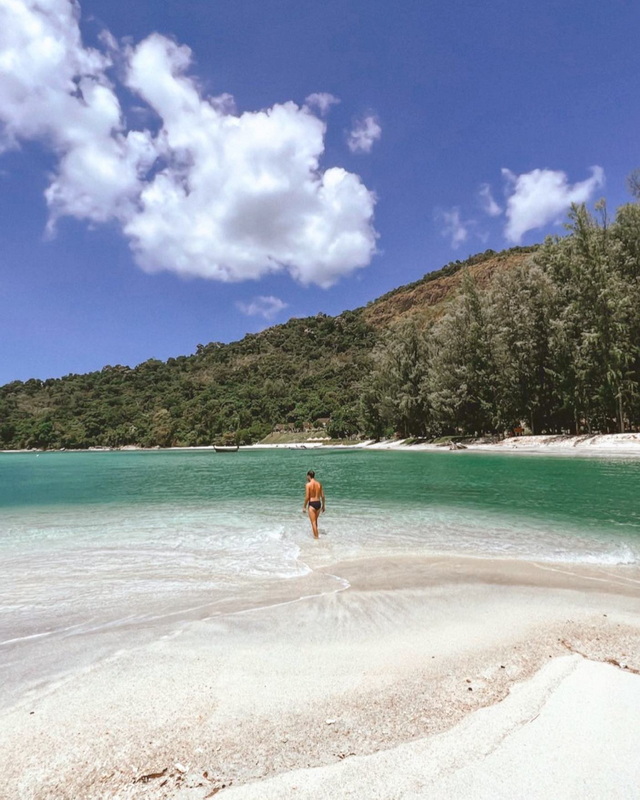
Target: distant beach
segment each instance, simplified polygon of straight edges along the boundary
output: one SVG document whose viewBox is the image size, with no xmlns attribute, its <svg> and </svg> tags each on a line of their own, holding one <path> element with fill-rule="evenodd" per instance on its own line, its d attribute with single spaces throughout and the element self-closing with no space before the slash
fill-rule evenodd
<svg viewBox="0 0 640 800">
<path fill-rule="evenodd" d="M 511 436 L 491 441 L 484 439 L 465 441 L 461 448 L 473 451 L 512 453 L 581 455 L 586 456 L 631 456 L 640 457 L 640 433 L 630 432 L 614 434 L 588 434 L 576 435 L 554 434 Z M 387 439 L 378 441 L 372 440 L 343 444 L 333 444 L 329 441 L 303 441 L 285 444 L 258 444 L 250 446 L 257 448 L 278 448 L 309 449 L 327 446 L 367 448 L 372 450 L 441 451 L 453 449 L 447 442 L 436 443 L 419 441 L 414 439 Z M 450 441 L 457 441 L 455 437 Z"/>
<path fill-rule="evenodd" d="M 513 436 L 493 441 L 475 441 L 465 442 L 464 447 L 470 450 L 490 452 L 502 452 L 578 455 L 611 456 L 617 455 L 628 456 L 640 456 L 640 433 L 630 432 L 614 434 L 588 434 L 574 435 L 554 434 Z M 412 440 L 389 440 L 378 442 L 367 442 L 366 447 L 378 449 L 391 449 L 398 448 L 416 450 L 434 450 L 447 449 L 448 444 L 435 444 L 416 442 Z"/>
<path fill-rule="evenodd" d="M 549 434 L 512 436 L 490 441 L 485 437 L 475 440 L 465 440 L 462 449 L 490 452 L 502 452 L 551 454 L 609 456 L 640 456 L 640 432 L 627 432 L 614 434 Z M 259 443 L 239 446 L 240 450 L 282 449 L 305 450 L 333 448 L 356 448 L 416 451 L 443 451 L 451 449 L 447 441 L 436 443 L 411 439 L 355 440 L 351 442 L 336 442 L 327 437 L 319 437 L 279 443 Z M 143 448 L 134 444 L 117 448 L 99 447 L 89 448 L 89 451 L 113 451 L 134 452 L 143 450 L 214 451 L 214 445 L 165 448 Z M 44 452 L 35 448 L 28 450 L 0 450 L 0 453 L 31 452 Z M 69 452 L 88 452 L 83 449 Z M 456 436 L 450 441 L 457 441 Z"/>
</svg>

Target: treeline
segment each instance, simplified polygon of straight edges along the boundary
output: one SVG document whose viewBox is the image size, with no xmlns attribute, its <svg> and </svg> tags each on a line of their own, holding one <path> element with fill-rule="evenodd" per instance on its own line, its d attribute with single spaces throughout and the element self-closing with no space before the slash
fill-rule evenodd
<svg viewBox="0 0 640 800">
<path fill-rule="evenodd" d="M 277 423 L 291 423 L 301 428 L 304 423 L 324 418 L 357 420 L 358 384 L 367 369 L 367 357 L 378 338 L 374 330 L 364 322 L 360 312 L 347 312 L 335 318 L 322 314 L 304 319 L 295 319 L 230 344 L 212 343 L 198 346 L 196 354 L 162 361 L 151 359 L 135 367 L 105 366 L 102 371 L 57 379 L 16 382 L 0 387 L 0 448 L 86 448 L 94 446 L 115 447 L 128 445 L 155 446 L 192 446 L 231 441 L 246 444 L 262 439 Z"/>
<path fill-rule="evenodd" d="M 622 206 L 612 223 L 603 204 L 598 204 L 596 218 L 582 206 L 571 208 L 567 236 L 549 238 L 523 265 L 498 273 L 488 287 L 480 291 L 466 273 L 461 292 L 444 316 L 426 330 L 409 320 L 393 330 L 374 352 L 374 368 L 360 387 L 363 432 L 377 437 L 393 433 L 417 437 L 434 437 L 446 434 L 473 435 L 508 432 L 521 426 L 533 432 L 615 432 L 640 427 L 640 206 L 633 204 Z"/>
</svg>

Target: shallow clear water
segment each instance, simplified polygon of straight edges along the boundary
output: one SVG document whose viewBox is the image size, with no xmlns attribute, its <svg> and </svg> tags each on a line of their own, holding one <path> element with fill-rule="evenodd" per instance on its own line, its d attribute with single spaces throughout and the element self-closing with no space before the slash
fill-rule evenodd
<svg viewBox="0 0 640 800">
<path fill-rule="evenodd" d="M 447 553 L 593 564 L 640 564 L 640 461 L 472 453 L 278 449 L 222 454 L 206 451 L 47 453 L 0 454 L 0 649 L 24 642 L 141 625 L 187 613 L 212 614 L 232 600 L 267 597 L 285 583 L 308 592 L 313 568 L 346 558 L 401 553 L 430 554 Z M 314 468 L 327 493 L 327 513 L 320 518 L 321 541 L 312 541 L 308 519 L 301 514 L 306 470 Z M 314 591 L 335 590 L 338 584 L 323 576 L 324 584 L 314 583 Z"/>
</svg>

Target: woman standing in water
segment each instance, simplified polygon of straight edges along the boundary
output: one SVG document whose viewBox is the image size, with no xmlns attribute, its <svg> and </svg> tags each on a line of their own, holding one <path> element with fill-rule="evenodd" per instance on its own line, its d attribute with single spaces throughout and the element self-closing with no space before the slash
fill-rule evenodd
<svg viewBox="0 0 640 800">
<path fill-rule="evenodd" d="M 306 513 L 308 507 L 310 520 L 314 538 L 318 539 L 319 535 L 317 522 L 320 512 L 325 512 L 325 494 L 321 483 L 315 479 L 315 472 L 311 469 L 307 474 L 307 480 L 304 504 L 303 505 L 303 513 Z"/>
</svg>

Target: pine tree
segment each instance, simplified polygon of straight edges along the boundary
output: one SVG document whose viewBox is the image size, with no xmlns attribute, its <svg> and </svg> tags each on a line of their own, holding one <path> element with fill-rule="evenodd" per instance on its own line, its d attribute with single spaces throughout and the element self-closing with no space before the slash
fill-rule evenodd
<svg viewBox="0 0 640 800">
<path fill-rule="evenodd" d="M 532 433 L 538 433 L 547 424 L 551 414 L 552 394 L 549 378 L 549 369 L 551 365 L 549 327 L 554 289 L 552 282 L 538 266 L 527 264 L 498 275 L 490 288 L 487 305 L 489 312 L 488 324 L 496 373 L 496 399 L 494 420 L 498 431 L 508 431 L 524 422 L 530 426 Z"/>
<path fill-rule="evenodd" d="M 383 346 L 374 353 L 374 370 L 362 387 L 363 407 L 369 432 L 381 436 L 381 431 L 391 429 L 402 436 L 425 436 L 430 428 L 430 413 L 425 387 L 425 382 L 428 365 L 428 350 L 426 337 L 412 319 L 400 324 L 391 332 Z"/>
<path fill-rule="evenodd" d="M 461 294 L 451 310 L 435 327 L 433 331 L 428 387 L 428 395 L 433 414 L 434 422 L 441 433 L 460 431 L 467 434 L 477 434 L 495 430 L 495 366 L 492 354 L 485 304 L 468 272 L 463 279 Z"/>
</svg>

